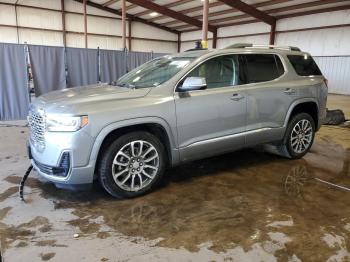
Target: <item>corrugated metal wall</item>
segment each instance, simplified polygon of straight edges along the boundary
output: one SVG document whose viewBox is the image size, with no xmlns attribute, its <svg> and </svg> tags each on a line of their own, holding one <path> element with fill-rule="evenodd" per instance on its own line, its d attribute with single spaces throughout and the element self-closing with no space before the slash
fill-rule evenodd
<svg viewBox="0 0 350 262">
<path fill-rule="evenodd" d="M 350 24 L 350 10 L 345 10 L 297 17 L 278 20 L 276 30 L 280 32 L 276 36 L 275 45 L 284 45 L 297 46 L 313 55 L 325 75 L 329 80 L 329 91 L 333 93 L 344 94 L 350 95 L 350 26 L 332 28 L 316 30 L 296 31 L 291 32 L 291 30 L 296 30 L 315 27 L 330 26 L 346 24 Z M 217 47 L 220 48 L 236 43 L 269 44 L 269 38 L 270 26 L 263 23 L 253 23 L 244 25 L 226 27 L 218 29 L 218 36 Z M 201 31 L 195 31 L 182 34 L 182 38 L 181 51 L 194 47 L 194 40 L 201 39 Z M 211 42 L 208 46 L 211 47 Z"/>
<path fill-rule="evenodd" d="M 63 46 L 63 33 L 59 31 L 62 30 L 62 17 L 60 12 L 47 10 L 43 10 L 19 6 L 15 7 L 10 5 L 1 4 L 1 2 L 5 2 L 14 4 L 17 0 L 0 0 L 0 24 L 8 26 L 0 26 L 0 42 L 11 43 L 24 43 L 40 45 L 59 46 Z M 122 48 L 122 44 L 121 35 L 121 21 L 117 15 L 106 12 L 87 6 L 87 13 L 92 14 L 87 16 L 87 28 L 88 34 L 104 34 L 108 36 L 98 35 L 88 35 L 88 47 L 117 50 Z M 177 35 L 148 25 L 137 22 L 132 22 L 132 36 L 136 38 L 132 40 L 132 50 L 136 51 L 164 53 L 170 53 L 177 52 Z M 83 14 L 70 13 L 66 13 L 66 31 L 72 31 L 67 36 L 67 47 L 84 47 L 85 43 L 83 34 L 84 30 Z M 61 10 L 60 0 L 19 0 L 18 5 L 31 5 L 39 7 Z M 69 12 L 75 12 L 82 13 L 83 9 L 82 4 L 69 0 L 65 0 L 65 10 Z M 17 10 L 17 25 L 21 27 L 28 27 L 37 28 L 37 30 L 21 28 L 16 29 L 16 8 Z M 159 39 L 160 41 L 137 39 L 138 38 L 144 38 Z M 57 32 L 53 31 L 41 30 L 39 29 L 46 29 L 57 30 Z M 97 17 L 92 15 L 99 15 L 105 17 Z M 163 41 L 168 39 L 169 42 Z"/>
<path fill-rule="evenodd" d="M 313 57 L 319 66 L 322 72 L 329 82 L 329 91 L 330 93 L 350 95 L 350 56 L 343 56 L 338 57 L 327 56 L 323 57 Z"/>
</svg>

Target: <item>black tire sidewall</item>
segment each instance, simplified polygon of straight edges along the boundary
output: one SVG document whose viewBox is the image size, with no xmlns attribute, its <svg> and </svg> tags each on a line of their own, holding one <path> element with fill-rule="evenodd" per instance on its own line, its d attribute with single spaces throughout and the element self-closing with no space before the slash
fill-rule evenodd
<svg viewBox="0 0 350 262">
<path fill-rule="evenodd" d="M 305 113 L 301 113 L 296 115 L 289 121 L 287 128 L 285 139 L 285 144 L 287 148 L 288 152 L 292 159 L 298 159 L 303 157 L 310 149 L 312 147 L 315 135 L 315 122 L 314 120 L 309 114 Z M 300 153 L 296 153 L 293 149 L 291 143 L 291 137 L 292 131 L 296 124 L 303 119 L 310 121 L 312 128 L 312 138 L 311 142 L 309 146 L 304 152 Z"/>
<path fill-rule="evenodd" d="M 166 163 L 166 156 L 165 149 L 163 145 L 158 138 L 151 134 L 151 133 L 140 131 L 138 132 L 134 132 L 123 135 L 118 138 L 104 149 L 102 156 L 99 162 L 98 175 L 101 184 L 106 191 L 114 197 L 119 199 L 126 198 L 131 198 L 139 196 L 144 194 L 152 190 L 159 182 L 164 172 L 165 167 Z M 119 187 L 115 182 L 112 175 L 112 164 L 115 156 L 120 149 L 125 145 L 136 140 L 143 140 L 148 142 L 154 146 L 158 153 L 159 157 L 159 166 L 158 171 L 152 182 L 144 188 L 136 192 L 132 191 L 127 191 Z"/>
</svg>

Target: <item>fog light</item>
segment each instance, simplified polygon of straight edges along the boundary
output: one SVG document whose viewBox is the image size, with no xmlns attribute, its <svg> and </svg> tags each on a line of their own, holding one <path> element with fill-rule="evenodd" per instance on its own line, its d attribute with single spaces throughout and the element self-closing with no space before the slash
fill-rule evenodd
<svg viewBox="0 0 350 262">
<path fill-rule="evenodd" d="M 70 153 L 68 152 L 64 152 L 61 157 L 60 163 L 58 167 L 54 167 L 52 170 L 53 175 L 62 177 L 66 177 L 68 175 L 70 168 Z"/>
</svg>

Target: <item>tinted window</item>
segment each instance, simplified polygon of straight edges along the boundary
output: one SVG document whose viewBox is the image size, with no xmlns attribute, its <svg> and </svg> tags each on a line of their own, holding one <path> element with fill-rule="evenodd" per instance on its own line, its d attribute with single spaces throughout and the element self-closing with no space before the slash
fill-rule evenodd
<svg viewBox="0 0 350 262">
<path fill-rule="evenodd" d="M 233 86 L 241 83 L 239 72 L 239 64 L 238 57 L 234 55 L 225 55 L 227 56 L 216 57 L 209 60 L 200 65 L 191 72 L 187 77 L 205 77 L 207 84 L 207 88 L 216 88 L 220 87 Z"/>
<path fill-rule="evenodd" d="M 303 56 L 299 55 L 289 55 L 288 58 L 289 59 L 297 74 L 301 76 L 319 75 L 323 75 L 322 74 L 320 70 L 315 62 L 311 56 L 306 56 L 308 55 Z"/>
<path fill-rule="evenodd" d="M 244 60 L 245 58 L 246 65 L 245 67 L 246 83 L 256 83 L 273 80 L 279 77 L 284 74 L 284 69 L 282 63 L 280 59 L 277 55 L 267 54 L 244 54 L 246 55 L 241 55 Z"/>
</svg>

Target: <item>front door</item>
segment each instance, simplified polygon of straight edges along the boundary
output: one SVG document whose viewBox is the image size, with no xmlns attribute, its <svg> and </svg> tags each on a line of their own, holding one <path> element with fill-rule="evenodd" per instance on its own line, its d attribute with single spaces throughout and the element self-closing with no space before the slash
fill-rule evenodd
<svg viewBox="0 0 350 262">
<path fill-rule="evenodd" d="M 239 64 L 238 56 L 234 55 L 225 55 L 209 59 L 195 68 L 185 77 L 204 77 L 208 86 L 203 90 L 190 91 L 185 93 L 175 92 L 175 100 L 177 120 L 178 139 L 180 151 L 180 156 L 181 160 L 191 160 L 210 156 L 240 148 L 245 145 L 245 139 L 244 135 L 246 118 L 246 98 L 243 89 L 239 87 L 240 80 L 239 71 Z"/>
</svg>

